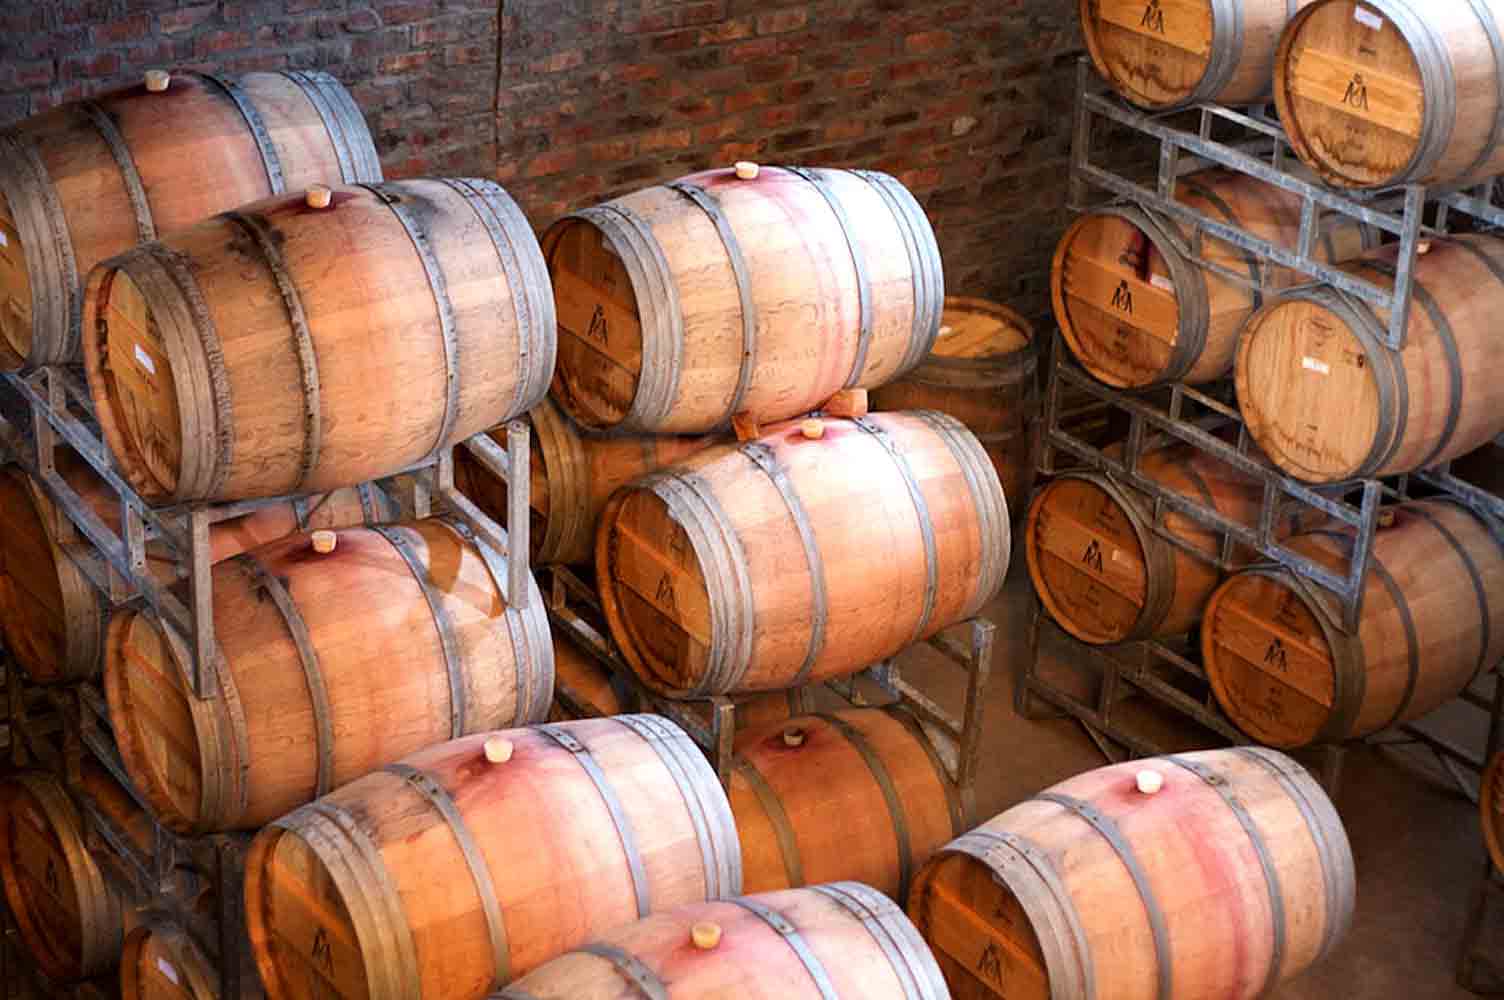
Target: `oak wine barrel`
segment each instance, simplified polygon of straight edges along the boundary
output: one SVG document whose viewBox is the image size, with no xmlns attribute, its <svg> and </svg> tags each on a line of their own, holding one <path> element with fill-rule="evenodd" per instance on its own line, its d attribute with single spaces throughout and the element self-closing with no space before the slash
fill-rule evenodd
<svg viewBox="0 0 1504 1000">
<path fill-rule="evenodd" d="M 79 357 L 82 281 L 98 261 L 249 202 L 320 183 L 380 182 L 383 174 L 365 121 L 346 88 L 322 71 L 253 72 L 235 80 L 178 70 L 160 92 L 138 85 L 67 103 L 0 132 L 0 364 L 7 366 L 76 363 Z"/>
<path fill-rule="evenodd" d="M 553 303 L 538 242 L 516 203 L 490 180 L 442 179 L 337 187 L 325 208 L 314 207 L 300 194 L 256 202 L 105 261 L 89 274 L 84 305 L 84 362 L 102 431 L 121 472 L 148 501 L 227 500 L 331 490 L 395 473 L 535 406 L 546 392 L 555 354 Z"/>
<path fill-rule="evenodd" d="M 742 871 L 735 828 L 723 791 L 702 753 L 684 733 L 660 716 L 630 715 L 477 735 L 430 747 L 281 818 L 256 837 L 246 860 L 247 923 L 258 968 L 270 999 L 334 994 L 347 1000 L 474 1000 L 615 927 L 676 906 L 738 894 Z"/>
<path fill-rule="evenodd" d="M 1497 0 L 1437 3 L 1401 0 L 1316 0 L 1292 20 L 1279 45 L 1274 68 L 1276 105 L 1293 151 L 1329 183 L 1343 187 L 1386 187 L 1404 184 L 1454 184 L 1491 177 L 1504 170 L 1504 2 Z"/>
<path fill-rule="evenodd" d="M 42 685 L 92 679 L 100 673 L 108 612 L 106 602 L 66 552 L 71 542 L 60 541 L 53 528 L 61 514 L 36 481 L 18 466 L 0 467 L 0 629 L 7 648 L 31 680 Z M 395 520 L 399 512 L 383 492 L 365 485 L 266 506 L 210 527 L 210 562 L 219 562 L 255 546 L 297 531 Z M 120 502 L 115 492 L 69 451 L 59 450 L 56 455 L 56 470 L 112 533 L 120 533 Z M 178 582 L 178 561 L 164 541 L 156 540 L 147 543 L 146 571 L 164 586 Z"/>
<path fill-rule="evenodd" d="M 733 996 L 747 1000 L 950 1000 L 943 978 L 927 946 L 899 907 L 866 885 L 846 882 L 690 905 L 616 929 L 585 946 L 558 957 L 497 994 L 496 1000 L 567 1000 L 633 996 L 669 1000 L 692 1000 Z"/>
<path fill-rule="evenodd" d="M 1490 760 L 1481 781 L 1479 797 L 1480 813 L 1485 845 L 1496 869 L 1504 872 L 1504 752 L 1498 752 Z"/>
<path fill-rule="evenodd" d="M 147 610 L 117 611 L 106 635 L 105 690 L 122 757 L 134 783 L 165 826 L 192 833 L 256 828 L 291 809 L 425 745 L 465 734 L 544 719 L 553 693 L 553 648 L 541 595 L 531 580 L 529 605 L 518 610 L 506 599 L 507 560 L 456 523 L 431 519 L 398 525 L 340 530 L 332 553 L 318 554 L 307 535 L 295 535 L 220 563 L 213 570 L 217 697 L 201 701 L 192 693 L 187 642 Z"/>
<path fill-rule="evenodd" d="M 917 411 L 811 423 L 796 421 L 770 426 L 759 440 L 712 448 L 616 493 L 602 516 L 596 558 L 598 586 L 613 636 L 632 670 L 650 687 L 676 697 L 780 690 L 854 673 L 975 614 L 1000 588 L 1010 560 L 1008 509 L 994 467 L 978 441 L 958 422 L 937 412 Z"/>
<path fill-rule="evenodd" d="M 1199 621 L 1206 601 L 1224 577 L 1214 561 L 1221 557 L 1221 535 L 1185 515 L 1166 509 L 1161 526 L 1155 527 L 1154 498 L 1103 473 L 1082 471 L 1060 475 L 1041 490 L 1029 510 L 1025 528 L 1025 544 L 1030 577 L 1040 601 L 1062 628 L 1085 643 L 1106 644 L 1183 634 Z M 1256 530 L 1263 503 L 1263 484 L 1200 452 L 1188 447 L 1171 447 L 1143 454 L 1138 471 L 1167 489 L 1236 523 Z M 1231 555 L 1240 565 L 1255 561 L 1257 554 L 1238 545 Z M 1275 527 L 1282 534 L 1299 528 L 1300 519 L 1282 517 Z M 1182 545 L 1205 555 L 1198 559 Z"/>
<path fill-rule="evenodd" d="M 532 560 L 535 565 L 586 563 L 591 559 L 599 515 L 616 489 L 685 458 L 711 444 L 715 438 L 593 433 L 582 429 L 546 399 L 529 413 L 531 453 L 529 495 Z M 455 487 L 499 523 L 506 523 L 507 485 L 462 448 L 455 451 Z M 490 435 L 504 448 L 506 444 L 505 426 L 492 429 Z"/>
<path fill-rule="evenodd" d="M 1504 309 L 1504 239 L 1469 234 L 1435 241 L 1415 262 L 1413 303 L 1403 351 L 1393 352 L 1382 341 L 1389 315 L 1325 287 L 1290 292 L 1250 318 L 1238 346 L 1236 376 L 1238 400 L 1249 431 L 1269 457 L 1292 476 L 1319 483 L 1393 475 L 1430 467 L 1477 448 L 1504 431 L 1504 383 L 1497 378 L 1495 319 Z M 1393 284 L 1398 244 L 1368 253 L 1343 268 L 1385 287 Z"/>
<path fill-rule="evenodd" d="M 1079 1000 L 1205 999 L 1253 1000 L 1327 956 L 1350 927 L 1354 902 L 1353 860 L 1345 831 L 1327 795 L 1296 762 L 1265 748 L 1235 748 L 1139 760 L 1086 772 L 1026 800 L 943 848 L 918 877 L 907 913 L 930 944 L 956 1000 Z"/>
<path fill-rule="evenodd" d="M 1282 31 L 1295 10 L 1313 0 L 1079 0 L 1080 19 L 1088 51 L 1097 70 L 1118 93 L 1139 106 L 1159 110 L 1206 102 L 1235 105 L 1259 103 L 1269 96 L 1275 55 Z"/>
<path fill-rule="evenodd" d="M 120 1000 L 220 1000 L 220 976 L 217 968 L 184 927 L 165 915 L 152 915 L 125 936 L 120 961 Z"/>
<path fill-rule="evenodd" d="M 1095 378 L 1115 387 L 1135 388 L 1177 381 L 1204 383 L 1224 377 L 1232 367 L 1239 334 L 1249 315 L 1264 303 L 1266 293 L 1208 269 L 1177 247 L 1189 244 L 1191 231 L 1170 218 L 1131 205 L 1099 207 L 1081 216 L 1060 239 L 1052 266 L 1052 303 L 1065 343 L 1079 363 Z M 1302 204 L 1300 197 L 1254 178 L 1215 168 L 1178 179 L 1175 198 L 1195 211 L 1292 250 L 1299 244 Z M 1212 237 L 1204 235 L 1202 257 L 1265 289 L 1291 286 L 1302 276 Z M 1366 230 L 1345 223 L 1326 226 L 1312 254 L 1335 263 L 1358 255 L 1372 238 Z"/>
<path fill-rule="evenodd" d="M 1035 432 L 1039 414 L 1038 354 L 1033 325 L 1009 307 L 982 299 L 951 296 L 946 298 L 939 335 L 930 354 L 911 373 L 870 393 L 872 408 L 878 410 L 934 409 L 954 417 L 971 430 L 990 456 L 1012 510 L 1021 511 L 1032 491 L 1035 474 Z"/>
<path fill-rule="evenodd" d="M 1342 631 L 1340 606 L 1331 594 L 1276 570 L 1252 569 L 1231 578 L 1208 600 L 1202 632 L 1203 663 L 1218 701 L 1236 726 L 1262 743 L 1285 748 L 1356 739 L 1423 715 L 1460 693 L 1474 678 L 1495 667 L 1504 651 L 1504 531 L 1456 502 L 1427 499 L 1390 507 L 1374 539 L 1371 568 L 1365 583 L 1357 635 Z M 1290 549 L 1342 575 L 1348 574 L 1355 532 L 1346 527 L 1307 532 L 1285 542 Z"/>
<path fill-rule="evenodd" d="M 939 329 L 944 292 L 939 250 L 927 216 L 904 186 L 882 172 L 740 165 L 747 178 L 730 169 L 702 172 L 565 216 L 542 239 L 557 299 L 560 345 L 553 394 L 560 407 L 586 427 L 693 435 L 728 426 L 734 415 L 746 412 L 767 423 L 813 410 L 843 388 L 874 388 L 911 370 L 928 353 Z"/>
<path fill-rule="evenodd" d="M 748 730 L 738 736 L 728 792 L 742 845 L 744 889 L 749 892 L 762 892 L 841 880 L 857 880 L 902 901 L 912 877 L 934 851 L 969 827 L 959 796 L 919 723 L 903 709 L 857 709 L 828 714 L 809 715 Z"/>
</svg>

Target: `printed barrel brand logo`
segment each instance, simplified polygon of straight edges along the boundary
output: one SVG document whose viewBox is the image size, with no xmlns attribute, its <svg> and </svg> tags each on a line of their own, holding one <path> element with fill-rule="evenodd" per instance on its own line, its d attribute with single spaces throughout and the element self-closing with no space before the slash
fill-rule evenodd
<svg viewBox="0 0 1504 1000">
<path fill-rule="evenodd" d="M 1166 34 L 1165 23 L 1165 15 L 1160 0 L 1149 0 L 1142 18 L 1140 27 L 1162 35 Z"/>
<path fill-rule="evenodd" d="M 1126 313 L 1130 316 L 1134 314 L 1133 295 L 1126 279 L 1120 280 L 1120 282 L 1111 299 L 1111 306 Z"/>
<path fill-rule="evenodd" d="M 597 304 L 594 309 L 587 333 L 587 337 L 603 344 L 607 343 L 608 337 L 607 324 L 602 305 Z"/>
<path fill-rule="evenodd" d="M 656 588 L 656 600 L 664 608 L 671 611 L 677 611 L 676 599 L 673 582 L 669 574 L 665 573 L 661 578 Z"/>
<path fill-rule="evenodd" d="M 327 972 L 332 972 L 332 953 L 326 928 L 321 927 L 317 931 L 312 942 L 311 955 L 314 963 Z"/>
<path fill-rule="evenodd" d="M 1369 103 L 1366 83 L 1361 73 L 1355 73 L 1348 85 L 1343 99 L 1343 103 L 1360 110 L 1369 110 Z"/>
<path fill-rule="evenodd" d="M 1265 666 L 1272 667 L 1282 673 L 1288 672 L 1287 653 L 1281 639 L 1275 637 L 1267 649 L 1263 661 Z"/>
<path fill-rule="evenodd" d="M 977 972 L 979 976 L 1000 985 L 1003 980 L 1003 962 L 1002 955 L 996 942 L 989 942 L 978 960 L 977 967 Z"/>
<path fill-rule="evenodd" d="M 1093 539 L 1088 545 L 1082 558 L 1082 563 L 1096 572 L 1101 573 L 1104 567 L 1102 549 L 1099 540 Z"/>
</svg>

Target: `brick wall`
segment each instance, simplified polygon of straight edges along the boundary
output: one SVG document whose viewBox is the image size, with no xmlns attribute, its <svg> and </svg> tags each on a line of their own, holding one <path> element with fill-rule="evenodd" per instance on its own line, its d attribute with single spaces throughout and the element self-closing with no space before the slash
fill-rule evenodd
<svg viewBox="0 0 1504 1000">
<path fill-rule="evenodd" d="M 497 120 L 498 175 L 541 226 L 569 209 L 708 166 L 724 166 L 737 159 L 874 168 L 892 172 L 915 192 L 934 220 L 946 269 L 948 291 L 1001 298 L 1037 316 L 1045 313 L 1050 256 L 1065 221 L 1064 200 L 1076 34 L 1075 4 L 1054 0 L 504 0 Z"/>
<path fill-rule="evenodd" d="M 495 165 L 494 116 L 498 0 L 257 0 L 189 2 L 178 0 L 0 0 L 0 124 L 6 124 L 60 103 L 139 79 L 143 70 L 154 66 L 190 68 L 231 74 L 287 68 L 315 68 L 329 71 L 349 86 L 367 116 L 388 174 L 394 176 L 437 173 L 489 175 Z"/>
<path fill-rule="evenodd" d="M 541 228 L 571 208 L 701 168 L 740 159 L 877 168 L 894 173 L 917 194 L 936 224 L 950 291 L 996 297 L 1043 317 L 1050 253 L 1065 222 L 1064 185 L 1076 35 L 1073 4 L 1055 0 L 449 0 L 0 0 L 0 124 L 128 80 L 149 66 L 184 66 L 232 73 L 287 67 L 327 69 L 349 85 L 368 116 L 389 175 L 495 173 Z"/>
</svg>

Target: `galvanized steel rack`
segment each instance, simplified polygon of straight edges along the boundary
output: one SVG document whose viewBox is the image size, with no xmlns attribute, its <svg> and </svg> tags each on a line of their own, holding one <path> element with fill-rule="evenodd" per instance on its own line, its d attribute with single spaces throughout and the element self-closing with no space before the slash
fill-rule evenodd
<svg viewBox="0 0 1504 1000">
<path fill-rule="evenodd" d="M 1187 110 L 1150 114 L 1134 108 L 1109 93 L 1093 72 L 1088 58 L 1078 61 L 1070 194 L 1071 208 L 1089 210 L 1092 187 L 1183 224 L 1191 230 L 1190 242 L 1176 247 L 1200 264 L 1233 281 L 1249 286 L 1249 276 L 1208 260 L 1200 252 L 1203 237 L 1210 236 L 1310 276 L 1391 315 L 1382 340 L 1394 351 L 1404 347 L 1413 296 L 1413 273 L 1417 250 L 1425 239 L 1446 233 L 1449 213 L 1458 212 L 1488 226 L 1504 226 L 1504 207 L 1496 204 L 1494 179 L 1464 189 L 1410 185 L 1373 191 L 1334 190 L 1309 179 L 1309 172 L 1300 167 L 1282 127 L 1265 107 L 1240 110 L 1204 103 Z M 1216 165 L 1280 188 L 1301 199 L 1301 229 L 1296 247 L 1281 246 L 1175 201 L 1176 182 L 1184 175 Z M 1324 213 L 1367 225 L 1399 239 L 1393 288 L 1383 288 L 1314 257 Z M 1153 188 L 1092 160 L 1092 140 L 1100 123 L 1109 123 L 1159 144 L 1158 166 Z M 1436 214 L 1429 226 L 1424 219 L 1428 207 Z"/>
</svg>

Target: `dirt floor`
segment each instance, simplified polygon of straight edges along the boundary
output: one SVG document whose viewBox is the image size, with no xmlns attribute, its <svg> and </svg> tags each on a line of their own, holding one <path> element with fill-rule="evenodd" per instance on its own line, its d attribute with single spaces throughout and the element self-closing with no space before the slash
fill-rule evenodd
<svg viewBox="0 0 1504 1000">
<path fill-rule="evenodd" d="M 1402 741 L 1401 734 L 1383 734 L 1370 745 L 1353 746 L 1343 755 L 1336 802 L 1352 843 L 1359 877 L 1355 922 L 1347 938 L 1325 962 L 1277 989 L 1275 1000 L 1327 1000 L 1355 998 L 1452 999 L 1473 995 L 1457 985 L 1457 968 L 1466 917 L 1483 872 L 1484 856 L 1476 808 L 1429 749 Z M 1031 606 L 1027 578 L 1019 557 L 1004 595 L 986 612 L 997 625 L 994 681 L 989 694 L 977 793 L 979 817 L 990 817 L 1060 779 L 1107 762 L 1080 724 L 1064 717 L 1031 722 L 1014 712 L 1014 686 L 1029 657 L 1028 629 Z M 1421 722 L 1470 746 L 1483 746 L 1483 713 L 1467 706 L 1452 706 Z M 959 707 L 961 672 L 924 668 L 922 683 L 943 702 Z M 1192 728 L 1166 726 L 1162 731 L 1183 742 L 1177 749 L 1213 744 Z M 1491 951 L 1504 964 L 1504 935 L 1489 923 Z M 1504 910 L 1503 891 L 1496 908 Z"/>
</svg>

